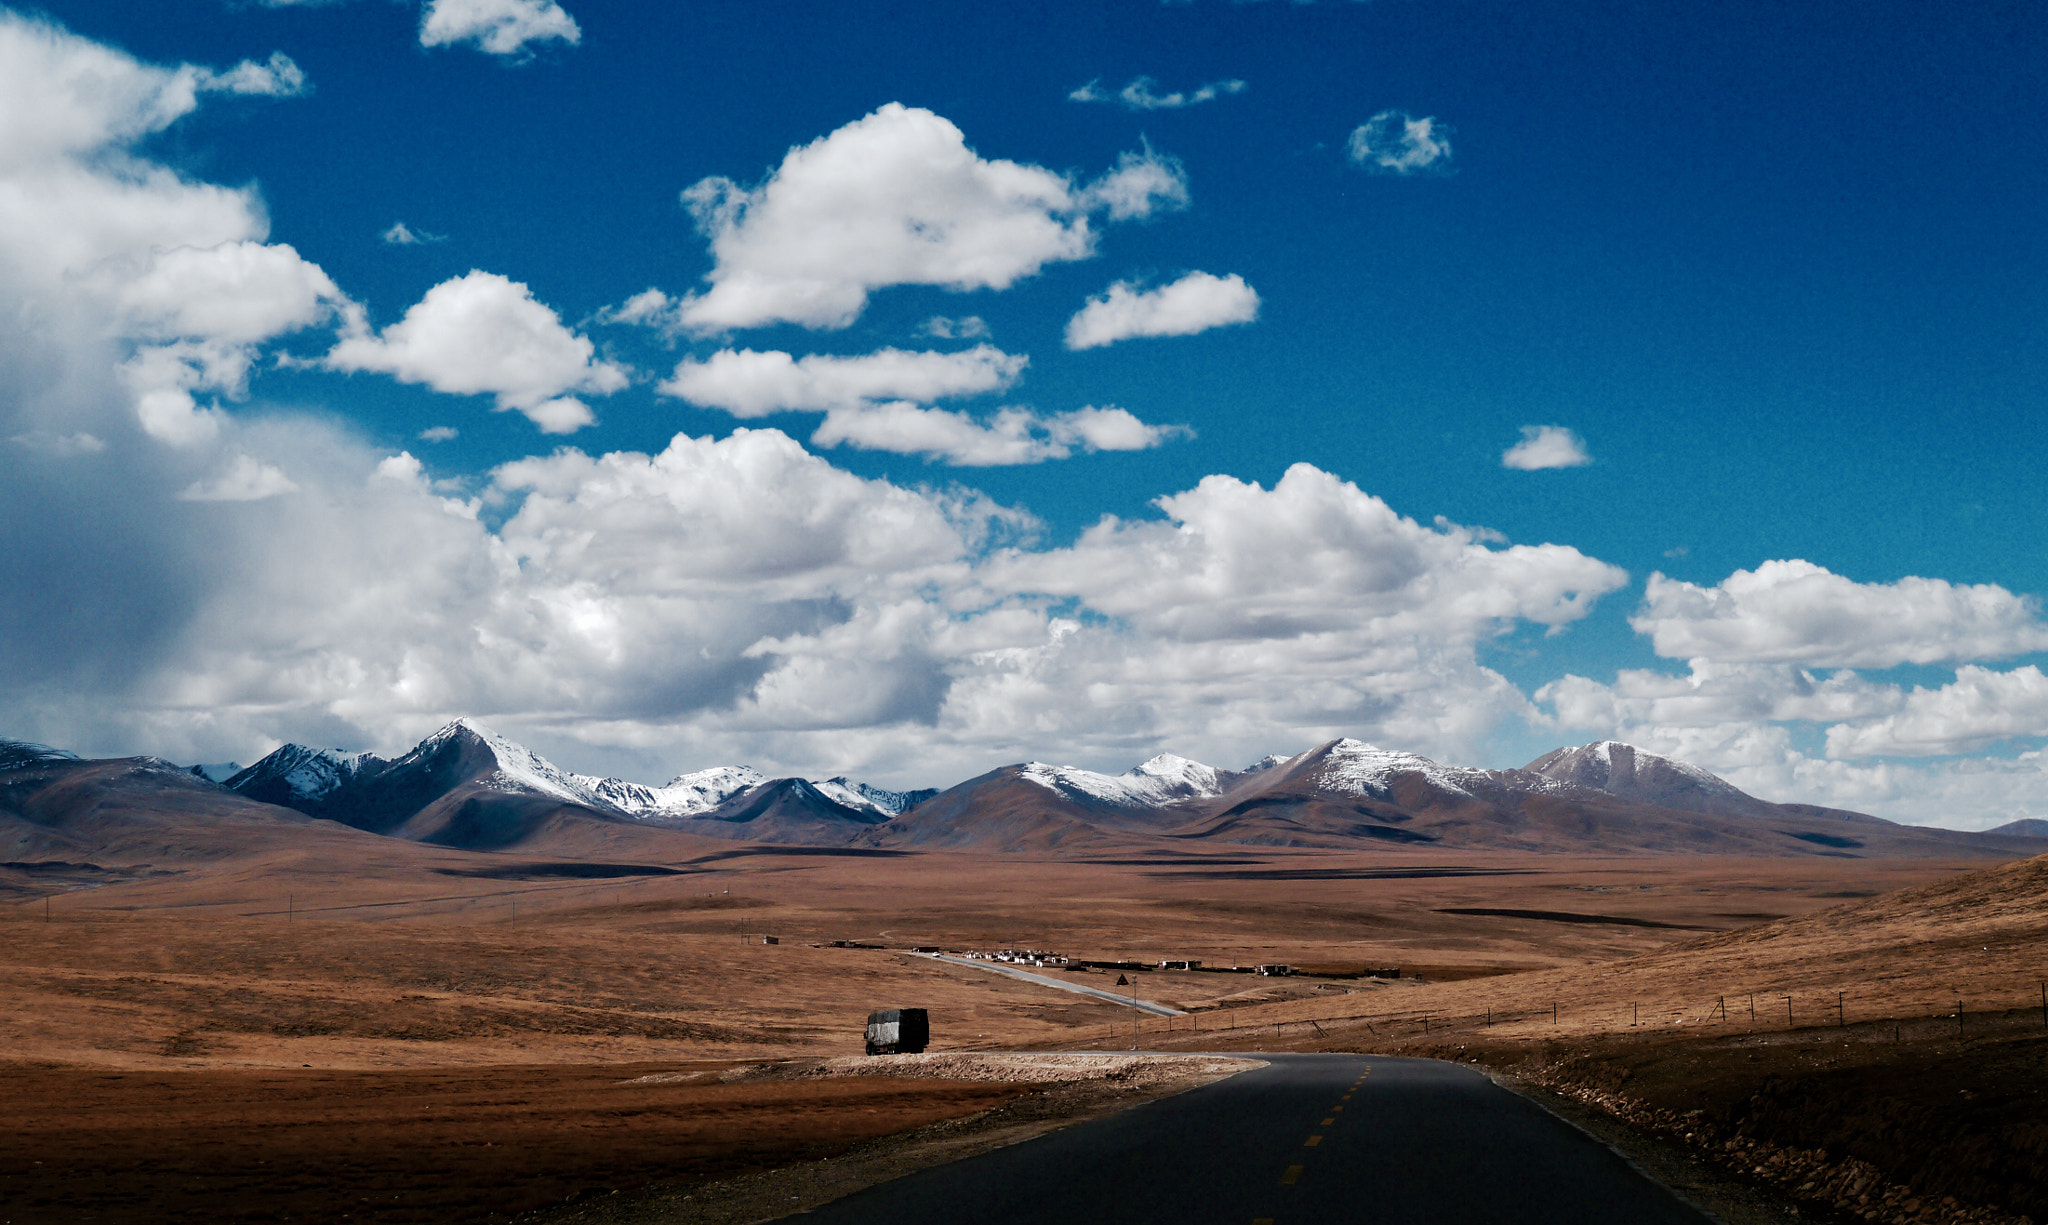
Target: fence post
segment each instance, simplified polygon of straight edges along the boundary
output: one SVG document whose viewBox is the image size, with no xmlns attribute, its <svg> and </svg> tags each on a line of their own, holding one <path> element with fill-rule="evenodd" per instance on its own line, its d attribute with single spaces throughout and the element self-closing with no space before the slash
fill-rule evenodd
<svg viewBox="0 0 2048 1225">
<path fill-rule="evenodd" d="M 1554 1000 L 1553 1005 L 1553 1026 L 1556 1027 L 1558 1023 L 1558 1005 Z"/>
<path fill-rule="evenodd" d="M 1793 1015 L 1793 1002 L 1792 997 L 1788 995 L 1785 999 L 1787 1004 L 1788 1024 L 1788 1030 L 1794 1028 Z"/>
<path fill-rule="evenodd" d="M 1963 1001 L 1958 999 L 1956 1013 L 1958 1024 L 1958 1036 L 1960 1040 L 1964 1035 L 1964 1018 Z"/>
<path fill-rule="evenodd" d="M 1846 993 L 1838 991 L 1838 1028 L 1846 1028 L 1844 997 Z"/>
<path fill-rule="evenodd" d="M 2044 1028 L 2048 1028 L 2048 981 L 2044 981 L 2040 984 L 2042 1016 Z"/>
</svg>

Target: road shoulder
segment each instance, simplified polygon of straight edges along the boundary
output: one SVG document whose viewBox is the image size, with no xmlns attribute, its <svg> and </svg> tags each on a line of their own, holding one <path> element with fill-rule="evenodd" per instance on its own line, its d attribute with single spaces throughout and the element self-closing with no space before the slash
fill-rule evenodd
<svg viewBox="0 0 2048 1225">
<path fill-rule="evenodd" d="M 1754 1186 L 1728 1177 L 1715 1165 L 1688 1150 L 1641 1131 L 1609 1113 L 1510 1074 L 1488 1070 L 1484 1072 L 1493 1082 L 1531 1101 L 1616 1152 L 1646 1176 L 1725 1225 L 1805 1225 L 1830 1219 L 1807 1214 Z"/>
</svg>

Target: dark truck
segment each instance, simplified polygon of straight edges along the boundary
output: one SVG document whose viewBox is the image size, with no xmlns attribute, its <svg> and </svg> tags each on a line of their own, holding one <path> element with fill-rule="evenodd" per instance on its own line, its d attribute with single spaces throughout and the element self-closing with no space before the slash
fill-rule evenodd
<svg viewBox="0 0 2048 1225">
<path fill-rule="evenodd" d="M 921 1007 L 876 1011 L 869 1015 L 866 1028 L 866 1054 L 923 1053 L 929 1042 L 929 1024 L 927 1011 Z"/>
</svg>

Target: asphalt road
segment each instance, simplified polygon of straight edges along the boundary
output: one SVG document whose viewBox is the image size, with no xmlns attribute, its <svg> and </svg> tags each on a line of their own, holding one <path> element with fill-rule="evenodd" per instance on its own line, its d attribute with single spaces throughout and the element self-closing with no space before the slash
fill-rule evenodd
<svg viewBox="0 0 2048 1225">
<path fill-rule="evenodd" d="M 1261 1055 L 1271 1066 L 974 1158 L 916 1173 L 825 1205 L 802 1217 L 815 1225 L 949 1225 L 1030 1222 L 1201 1225 L 1319 1225 L 1346 1222 L 1405 1225 L 1708 1225 L 1710 1219 L 1643 1175 L 1608 1148 L 1467 1067 L 1427 1060 L 1350 1055 Z"/>
<path fill-rule="evenodd" d="M 1137 999 L 1134 994 L 1119 994 L 1112 990 L 1089 986 L 1026 971 L 1009 964 L 960 958 L 938 954 L 918 954 L 932 960 L 1000 974 L 1041 985 L 1088 996 L 1157 1016 L 1176 1017 L 1188 1015 L 1183 1011 L 1149 1001 Z"/>
</svg>

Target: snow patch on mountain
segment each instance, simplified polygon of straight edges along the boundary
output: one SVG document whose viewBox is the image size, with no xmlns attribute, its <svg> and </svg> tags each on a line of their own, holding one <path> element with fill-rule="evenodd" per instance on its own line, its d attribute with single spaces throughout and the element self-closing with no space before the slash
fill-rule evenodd
<svg viewBox="0 0 2048 1225">
<path fill-rule="evenodd" d="M 857 810 L 871 811 L 886 817 L 896 817 L 934 793 L 927 791 L 897 792 L 850 780 L 840 775 L 824 782 L 813 782 L 812 786 L 832 801 Z"/>
<path fill-rule="evenodd" d="M 1346 737 L 1333 743 L 1325 753 L 1323 765 L 1313 778 L 1315 785 L 1329 792 L 1391 799 L 1391 779 L 1398 774 L 1421 774 L 1432 786 L 1471 797 L 1472 788 L 1489 780 L 1484 771 L 1445 766 L 1416 754 L 1390 750 Z"/>
<path fill-rule="evenodd" d="M 1643 773 L 1648 769 L 1661 768 L 1670 770 L 1686 778 L 1708 791 L 1718 794 L 1748 798 L 1746 794 L 1719 777 L 1693 764 L 1651 753 L 1622 742 L 1607 740 L 1586 746 L 1587 750 L 1612 771 L 1617 755 L 1616 749 L 1625 750 L 1632 760 L 1629 768 L 1636 773 Z"/>
<path fill-rule="evenodd" d="M 384 760 L 369 752 L 352 753 L 288 743 L 253 765 L 224 779 L 212 779 L 234 790 L 241 790 L 259 777 L 277 778 L 290 794 L 302 800 L 316 801 L 330 795 L 365 771 L 384 767 Z"/>
<path fill-rule="evenodd" d="M 652 787 L 617 779 L 577 775 L 573 777 L 597 799 L 624 814 L 638 819 L 688 817 L 708 812 L 726 800 L 766 781 L 764 776 L 749 767 L 721 766 L 679 776 L 661 787 Z"/>
<path fill-rule="evenodd" d="M 1078 768 L 1030 762 L 1019 768 L 1019 777 L 1068 797 L 1078 796 L 1120 807 L 1158 807 L 1189 799 L 1213 797 L 1222 793 L 1221 779 L 1216 768 L 1171 754 L 1161 754 L 1122 774 L 1113 776 Z"/>
</svg>

